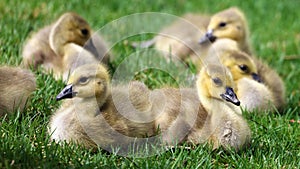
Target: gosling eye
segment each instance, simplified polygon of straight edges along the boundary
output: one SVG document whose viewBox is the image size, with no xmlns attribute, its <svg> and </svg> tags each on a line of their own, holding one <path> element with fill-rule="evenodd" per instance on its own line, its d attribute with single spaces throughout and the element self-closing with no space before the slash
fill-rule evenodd
<svg viewBox="0 0 300 169">
<path fill-rule="evenodd" d="M 87 77 L 82 77 L 79 79 L 79 83 L 82 84 L 86 84 L 88 82 L 89 78 Z"/>
<path fill-rule="evenodd" d="M 243 64 L 244 65 L 239 65 L 239 67 L 242 71 L 246 73 L 250 71 L 249 70 L 248 66 Z"/>
<path fill-rule="evenodd" d="M 219 22 L 219 27 L 224 27 L 228 24 L 225 22 L 221 22 L 220 24 Z"/>
<path fill-rule="evenodd" d="M 216 77 L 211 79 L 213 80 L 213 81 L 215 85 L 220 86 L 222 86 L 222 80 L 220 78 Z"/>
<path fill-rule="evenodd" d="M 84 35 L 88 35 L 88 32 L 90 32 L 86 29 L 81 29 L 81 33 Z"/>
</svg>

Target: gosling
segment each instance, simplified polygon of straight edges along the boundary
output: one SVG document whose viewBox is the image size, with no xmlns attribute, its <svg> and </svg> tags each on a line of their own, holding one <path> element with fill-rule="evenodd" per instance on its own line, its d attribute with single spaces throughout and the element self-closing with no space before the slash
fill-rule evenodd
<svg viewBox="0 0 300 169">
<path fill-rule="evenodd" d="M 172 147 L 177 144 L 186 142 L 196 144 L 200 144 L 208 141 L 212 143 L 215 149 L 221 146 L 228 147 L 232 147 L 237 150 L 241 149 L 245 145 L 250 141 L 251 133 L 247 123 L 243 118 L 241 114 L 240 103 L 233 90 L 235 87 L 231 74 L 228 69 L 220 65 L 213 65 L 209 64 L 203 68 L 198 77 L 197 85 L 197 89 L 189 88 L 183 88 L 179 89 L 169 88 L 156 89 L 150 93 L 151 112 L 155 112 L 155 127 L 161 131 L 162 142 Z"/>
<path fill-rule="evenodd" d="M 110 149 L 112 147 L 117 147 L 131 144 L 136 138 L 142 138 L 154 135 L 154 124 L 152 121 L 146 122 L 143 119 L 151 118 L 151 114 L 142 114 L 148 108 L 143 105 L 149 105 L 147 97 L 143 99 L 136 99 L 136 98 L 147 93 L 140 93 L 148 90 L 149 89 L 140 83 L 132 83 L 129 94 L 122 87 L 111 90 L 110 87 L 109 75 L 106 68 L 100 64 L 87 64 L 77 68 L 71 75 L 67 86 L 57 95 L 57 100 L 64 100 L 61 106 L 54 114 L 51 118 L 49 128 L 49 133 L 51 134 L 51 138 L 57 142 L 63 141 L 70 142 L 74 142 L 82 145 L 87 148 L 95 148 L 99 146 L 106 149 Z M 130 120 L 125 117 L 135 118 L 135 121 Z"/>
<path fill-rule="evenodd" d="M 56 38 L 54 41 L 61 45 L 62 41 L 75 43 L 80 46 L 84 46 L 84 48 L 90 52 L 100 61 L 104 63 L 108 63 L 109 55 L 107 45 L 105 41 L 99 35 L 95 34 L 92 35 L 92 31 L 89 25 L 82 17 L 75 13 L 69 12 L 62 15 L 57 21 L 50 25 L 46 26 L 35 33 L 26 41 L 24 46 L 22 52 L 23 59 L 22 64 L 25 68 L 31 67 L 36 68 L 40 66 L 44 68 L 47 72 L 53 69 L 58 69 L 63 66 L 62 57 L 58 51 L 59 46 L 50 46 L 49 39 L 53 39 L 54 34 L 50 35 L 51 30 L 55 27 L 59 26 L 60 38 Z"/>
<path fill-rule="evenodd" d="M 29 99 L 33 92 L 36 88 L 36 82 L 34 74 L 28 70 L 21 69 L 21 68 L 5 66 L 1 66 L 0 69 L 0 94 L 1 92 L 0 99 L 0 116 L 3 116 L 4 114 L 13 112 L 17 110 L 23 111 L 26 107 L 27 100 Z"/>
<path fill-rule="evenodd" d="M 251 132 L 246 120 L 244 120 L 241 114 L 241 109 L 239 108 L 240 102 L 237 97 L 234 91 L 235 89 L 235 85 L 231 74 L 228 69 L 222 66 L 209 64 L 201 69 L 196 83 L 199 97 L 201 104 L 199 107 L 198 117 L 196 121 L 196 125 L 192 129 L 190 133 L 187 138 L 187 141 L 195 144 L 199 143 L 203 143 L 204 141 L 208 141 L 213 144 L 213 149 L 217 148 L 221 146 L 226 147 L 232 147 L 237 150 L 241 149 L 243 147 L 249 143 L 251 136 Z"/>
<path fill-rule="evenodd" d="M 236 7 L 232 7 L 232 8 L 227 9 L 216 14 L 212 16 L 210 21 L 207 27 L 207 32 L 204 37 L 203 36 L 200 40 L 200 44 L 202 44 L 208 41 L 213 42 L 214 42 L 219 39 L 226 38 L 231 39 L 237 42 L 239 49 L 251 55 L 251 47 L 249 41 L 249 34 L 248 25 L 245 16 L 241 10 Z"/>
<path fill-rule="evenodd" d="M 230 70 L 232 74 L 234 81 L 237 86 L 237 95 L 241 102 L 241 107 L 251 111 L 255 109 L 258 109 L 263 111 L 268 110 L 272 110 L 274 105 L 274 99 L 275 101 L 274 95 L 266 85 L 262 83 L 261 77 L 257 73 L 257 69 L 255 64 L 253 60 L 250 56 L 243 52 L 239 51 L 237 47 L 233 48 L 236 42 L 228 39 L 220 39 L 212 45 L 212 50 L 208 52 L 207 59 L 211 60 L 206 60 L 206 64 L 209 62 L 215 62 L 213 63 L 219 62 Z M 232 43 L 231 47 L 224 48 L 224 42 L 228 45 Z"/>
<path fill-rule="evenodd" d="M 252 56 L 252 51 L 249 40 L 249 31 L 248 27 L 247 22 L 243 13 L 238 9 L 238 8 L 234 7 L 219 13 L 212 17 L 209 24 L 207 28 L 207 32 L 205 36 L 201 38 L 200 43 L 202 44 L 208 41 L 214 42 L 224 38 L 230 39 L 237 42 L 238 49 Z M 285 97 L 285 88 L 284 83 L 279 75 L 275 71 L 262 61 L 255 57 L 252 57 L 257 68 L 258 73 L 261 78 L 263 82 L 271 91 L 274 95 L 274 103 L 275 107 L 280 109 L 284 106 L 286 102 Z"/>
<path fill-rule="evenodd" d="M 210 43 L 205 43 L 209 41 L 213 42 L 220 38 L 229 38 L 238 41 L 239 48 L 247 53 L 251 54 L 251 48 L 248 42 L 248 29 L 247 22 L 243 13 L 236 7 L 233 7 L 219 12 L 211 16 L 198 14 L 192 14 L 190 13 L 185 15 L 179 20 L 175 22 L 171 25 L 163 29 L 152 41 L 155 42 L 155 49 L 165 52 L 169 58 L 171 52 L 172 57 L 176 57 L 181 59 L 185 61 L 190 61 L 196 65 L 200 62 L 199 60 L 206 56 L 206 52 L 210 46 Z M 199 40 L 199 37 L 203 37 Z"/>
<path fill-rule="evenodd" d="M 198 59 L 195 53 L 197 51 L 205 51 L 206 45 L 200 46 L 198 44 L 198 37 L 200 37 L 206 32 L 206 28 L 208 25 L 210 18 L 208 15 L 200 14 L 196 14 L 188 13 L 183 16 L 169 26 L 160 31 L 158 35 L 154 38 L 155 44 L 155 48 L 160 51 L 164 53 L 166 57 L 169 57 L 171 52 L 172 57 L 176 57 L 185 61 Z"/>
</svg>

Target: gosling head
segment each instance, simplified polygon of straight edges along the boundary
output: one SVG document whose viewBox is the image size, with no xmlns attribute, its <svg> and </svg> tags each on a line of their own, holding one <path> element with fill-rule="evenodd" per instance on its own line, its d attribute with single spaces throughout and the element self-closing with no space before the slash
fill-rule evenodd
<svg viewBox="0 0 300 169">
<path fill-rule="evenodd" d="M 244 41 L 247 35 L 247 25 L 244 14 L 237 8 L 233 7 L 226 10 L 220 12 L 214 15 L 213 15 L 207 28 L 207 32 L 204 37 L 201 38 L 199 42 L 201 44 L 209 41 L 212 42 L 216 41 L 217 39 L 228 38 L 237 41 L 237 42 Z"/>
<path fill-rule="evenodd" d="M 56 54 L 62 55 L 61 51 L 61 47 L 68 43 L 74 43 L 83 46 L 86 42 L 91 36 L 91 29 L 88 23 L 81 17 L 78 14 L 69 12 L 64 14 L 56 21 L 51 30 L 49 38 L 51 48 L 55 51 Z"/>
<path fill-rule="evenodd" d="M 199 75 L 197 82 L 198 93 L 200 97 L 203 96 L 207 98 L 211 98 L 219 100 L 224 100 L 238 106 L 240 105 L 240 102 L 237 97 L 234 91 L 235 87 L 232 77 L 232 76 L 228 69 L 222 66 L 218 65 L 213 65 L 209 64 L 202 68 Z"/>
<path fill-rule="evenodd" d="M 98 101 L 105 101 L 109 94 L 109 88 L 108 90 L 109 82 L 109 74 L 107 70 L 103 65 L 99 64 L 87 64 L 82 66 L 81 66 L 74 70 L 74 71 L 70 77 L 68 83 L 68 85 L 57 95 L 56 100 L 60 100 L 70 98 L 79 98 L 84 99 L 93 98 L 97 98 Z"/>
<path fill-rule="evenodd" d="M 231 71 L 234 81 L 236 81 L 245 77 L 247 78 L 251 78 L 257 81 L 258 82 L 262 82 L 261 78 L 260 77 L 257 73 L 257 69 L 255 64 L 254 62 L 249 55 L 243 52 L 235 50 L 228 50 L 230 51 L 226 51 L 220 54 L 219 58 L 221 63 L 225 66 Z"/>
</svg>

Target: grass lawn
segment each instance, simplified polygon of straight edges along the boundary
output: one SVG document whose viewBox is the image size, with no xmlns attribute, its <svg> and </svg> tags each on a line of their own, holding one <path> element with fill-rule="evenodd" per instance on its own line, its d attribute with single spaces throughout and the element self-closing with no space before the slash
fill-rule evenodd
<svg viewBox="0 0 300 169">
<path fill-rule="evenodd" d="M 55 81 L 51 74 L 42 74 L 40 70 L 35 72 L 37 79 L 37 89 L 26 111 L 22 113 L 16 112 L 0 119 L 0 168 L 97 168 L 228 168 L 298 168 L 300 164 L 300 75 L 300 20 L 300 4 L 299 0 L 278 1 L 274 2 L 266 0 L 253 1 L 227 0 L 222 1 L 186 0 L 167 1 L 159 0 L 154 2 L 149 0 L 141 1 L 136 0 L 122 1 L 117 0 L 87 1 L 72 0 L 68 1 L 54 0 L 48 3 L 44 3 L 37 0 L 3 0 L 0 4 L 0 65 L 19 65 L 22 59 L 21 50 L 26 38 L 34 31 L 52 22 L 64 12 L 73 11 L 84 17 L 92 26 L 96 30 L 118 18 L 139 12 L 162 12 L 179 16 L 187 12 L 196 12 L 213 13 L 232 6 L 238 6 L 244 11 L 248 20 L 251 33 L 251 42 L 257 56 L 264 60 L 279 73 L 285 82 L 287 104 L 283 111 L 272 112 L 261 114 L 257 112 L 245 112 L 244 116 L 247 120 L 251 128 L 253 137 L 251 141 L 251 146 L 239 152 L 218 150 L 212 152 L 208 145 L 200 145 L 192 150 L 188 150 L 178 147 L 166 152 L 145 158 L 124 157 L 100 151 L 95 153 L 71 144 L 62 146 L 50 141 L 47 132 L 47 124 L 52 113 L 59 107 L 60 103 L 55 101 L 55 97 L 65 85 L 62 81 Z M 152 88 L 168 85 L 179 86 L 174 80 L 161 71 L 147 71 L 136 74 L 135 78 L 143 81 Z M 110 64 L 111 72 L 115 71 L 123 59 L 136 51 L 125 44 L 124 39 L 114 45 L 113 52 L 116 59 Z M 145 35 L 128 38 L 128 40 L 149 38 L 153 35 Z M 118 32 L 111 31 L 111 37 Z"/>
</svg>

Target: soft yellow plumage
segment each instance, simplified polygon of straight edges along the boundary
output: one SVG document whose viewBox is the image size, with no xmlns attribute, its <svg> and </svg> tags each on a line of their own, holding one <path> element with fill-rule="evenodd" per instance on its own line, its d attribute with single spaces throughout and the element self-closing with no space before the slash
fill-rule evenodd
<svg viewBox="0 0 300 169">
<path fill-rule="evenodd" d="M 100 36 L 96 34 L 92 35 L 92 31 L 88 23 L 80 16 L 78 14 L 69 12 L 62 15 L 57 21 L 50 25 L 43 28 L 29 38 L 25 44 L 23 50 L 23 66 L 28 67 L 32 66 L 36 68 L 41 65 L 46 71 L 53 71 L 55 76 L 57 78 L 63 75 L 65 80 L 68 73 L 69 73 L 69 69 L 73 68 L 85 63 L 96 62 L 100 62 L 107 63 L 109 54 L 108 51 L 107 46 Z M 78 54 L 82 54 L 81 55 L 77 57 Z"/>
</svg>

